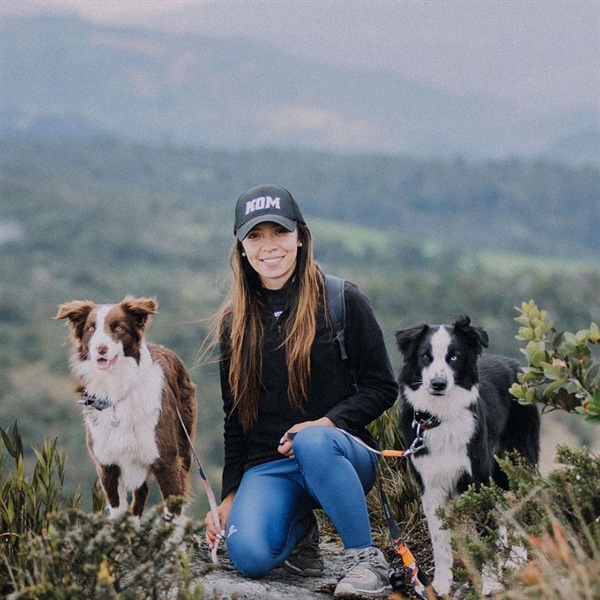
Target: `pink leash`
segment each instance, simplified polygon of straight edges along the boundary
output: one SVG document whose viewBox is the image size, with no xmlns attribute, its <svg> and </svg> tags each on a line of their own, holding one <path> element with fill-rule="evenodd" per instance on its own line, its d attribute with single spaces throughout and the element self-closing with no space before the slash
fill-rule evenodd
<svg viewBox="0 0 600 600">
<path fill-rule="evenodd" d="M 196 462 L 199 473 L 207 496 L 215 526 L 218 532 L 220 530 L 220 536 L 225 536 L 225 531 L 220 529 L 220 518 L 218 512 L 215 496 L 203 468 L 200 460 L 192 442 L 190 435 L 183 421 L 182 417 L 178 408 L 176 406 L 176 410 L 181 424 L 189 443 Z M 217 557 L 218 541 L 218 537 L 211 551 L 211 557 L 214 565 L 219 566 L 219 562 Z"/>
</svg>

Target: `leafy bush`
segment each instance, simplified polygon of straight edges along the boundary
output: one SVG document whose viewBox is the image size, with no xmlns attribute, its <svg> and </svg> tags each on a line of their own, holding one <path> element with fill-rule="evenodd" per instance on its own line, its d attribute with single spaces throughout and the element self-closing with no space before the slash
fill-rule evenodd
<svg viewBox="0 0 600 600">
<path fill-rule="evenodd" d="M 457 570 L 457 577 L 470 580 L 478 590 L 481 585 L 481 571 L 484 565 L 491 565 L 504 590 L 498 597 L 507 600 L 527 599 L 562 600 L 589 600 L 600 596 L 600 502 L 597 485 L 600 475 L 600 459 L 593 456 L 588 449 L 574 450 L 561 445 L 557 449 L 557 461 L 565 465 L 543 478 L 514 456 L 499 462 L 510 480 L 510 492 L 505 492 L 495 485 L 483 486 L 478 490 L 473 487 L 454 501 L 444 518 L 445 525 L 452 529 L 456 557 L 463 566 Z M 507 532 L 506 537 L 501 536 L 496 524 L 505 525 Z M 511 570 L 501 569 L 510 563 L 517 568 Z M 527 548 L 528 558 L 524 558 L 523 548 Z"/>
<path fill-rule="evenodd" d="M 63 501 L 62 486 L 65 470 L 64 457 L 57 452 L 56 442 L 45 442 L 42 451 L 35 449 L 36 462 L 31 482 L 25 475 L 22 441 L 16 421 L 11 431 L 0 430 L 2 438 L 0 445 L 0 578 L 0 595 L 13 600 L 30 599 L 69 600 L 122 598 L 127 599 L 168 597 L 179 600 L 201 597 L 201 585 L 191 585 L 191 555 L 183 549 L 192 547 L 192 531 L 190 523 L 182 528 L 164 520 L 162 505 L 157 506 L 142 520 L 127 515 L 119 519 L 109 519 L 101 513 L 104 500 L 97 485 L 93 493 L 95 512 L 85 513 L 79 509 L 79 493 Z M 167 506 L 171 513 L 182 503 L 182 498 L 169 498 Z M 8 471 L 6 462 L 9 455 L 14 459 L 14 469 Z"/>
<path fill-rule="evenodd" d="M 516 338 L 527 343 L 522 351 L 527 359 L 527 366 L 519 377 L 519 382 L 514 384 L 510 391 L 515 398 L 524 403 L 538 402 L 556 408 L 583 413 L 589 421 L 600 423 L 600 362 L 594 359 L 590 344 L 600 344 L 600 331 L 596 323 L 591 323 L 589 329 L 583 329 L 574 334 L 570 332 L 561 332 L 556 330 L 546 311 L 540 311 L 533 301 L 523 303 L 519 311 L 521 315 L 514 319 L 521 325 Z"/>
<path fill-rule="evenodd" d="M 202 590 L 199 584 L 190 592 L 185 584 L 191 578 L 184 571 L 190 566 L 190 555 L 182 550 L 181 541 L 190 537 L 191 530 L 189 525 L 179 533 L 174 523 L 165 521 L 162 506 L 157 505 L 141 521 L 128 514 L 115 520 L 98 513 L 85 513 L 73 507 L 50 516 L 48 529 L 40 535 L 29 536 L 23 548 L 28 556 L 26 568 L 12 569 L 11 575 L 15 592 L 8 596 L 10 600 L 42 598 L 67 600 L 98 599 L 154 599 L 168 597 L 175 599 L 199 598 Z M 175 500 L 168 505 L 170 510 L 175 509 Z"/>
<path fill-rule="evenodd" d="M 24 566 L 27 561 L 27 554 L 23 548 L 29 534 L 40 534 L 48 528 L 50 515 L 57 512 L 63 503 L 62 492 L 65 471 L 64 464 L 64 456 L 59 454 L 56 447 L 57 441 L 45 442 L 42 450 L 34 449 L 36 460 L 33 477 L 30 481 L 25 475 L 23 446 L 16 421 L 10 432 L 0 428 L 3 443 L 0 446 L 0 546 L 0 575 L 3 580 L 8 579 L 8 565 Z M 74 507 L 79 504 L 79 494 L 67 499 L 67 506 Z M 7 452 L 14 461 L 14 471 L 6 472 Z"/>
</svg>

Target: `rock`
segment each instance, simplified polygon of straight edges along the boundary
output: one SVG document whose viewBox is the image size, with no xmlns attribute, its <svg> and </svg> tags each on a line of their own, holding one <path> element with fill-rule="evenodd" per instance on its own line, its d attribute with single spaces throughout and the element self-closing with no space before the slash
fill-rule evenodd
<svg viewBox="0 0 600 600">
<path fill-rule="evenodd" d="M 333 597 L 334 589 L 342 575 L 343 548 L 338 540 L 321 541 L 321 550 L 325 564 L 323 577 L 303 577 L 292 573 L 284 568 L 277 568 L 265 577 L 260 579 L 251 579 L 244 577 L 232 568 L 228 561 L 225 553 L 219 554 L 221 567 L 212 566 L 208 547 L 204 544 L 195 550 L 191 569 L 195 581 L 201 584 L 203 592 L 202 598 L 225 600 L 323 600 L 328 597 Z"/>
</svg>

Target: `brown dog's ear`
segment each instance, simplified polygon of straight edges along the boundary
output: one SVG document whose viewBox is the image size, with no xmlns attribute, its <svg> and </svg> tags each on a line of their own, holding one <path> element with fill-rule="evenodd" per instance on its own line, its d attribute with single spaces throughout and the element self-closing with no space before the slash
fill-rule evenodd
<svg viewBox="0 0 600 600">
<path fill-rule="evenodd" d="M 411 353 L 413 347 L 421 338 L 425 334 L 429 328 L 429 324 L 422 324 L 403 330 L 397 331 L 395 335 L 398 348 L 401 352 L 405 360 L 406 360 Z"/>
<path fill-rule="evenodd" d="M 92 301 L 81 301 L 75 300 L 63 304 L 59 306 L 59 309 L 54 319 L 67 319 L 71 327 L 72 334 L 77 338 L 82 338 L 83 328 L 90 313 L 96 306 Z"/>
<path fill-rule="evenodd" d="M 155 298 L 135 298 L 132 296 L 128 296 L 121 301 L 120 305 L 123 310 L 133 315 L 134 318 L 140 327 L 143 328 L 149 323 L 150 315 L 158 313 L 158 304 Z"/>
</svg>

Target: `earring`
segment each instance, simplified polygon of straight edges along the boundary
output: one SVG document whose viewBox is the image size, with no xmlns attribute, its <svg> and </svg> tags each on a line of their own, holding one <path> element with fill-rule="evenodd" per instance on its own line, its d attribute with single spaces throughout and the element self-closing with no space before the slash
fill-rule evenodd
<svg viewBox="0 0 600 600">
<path fill-rule="evenodd" d="M 244 252 L 242 252 L 241 255 L 242 257 L 246 257 L 246 253 Z"/>
<path fill-rule="evenodd" d="M 301 243 L 300 241 L 298 244 L 298 247 L 302 247 L 303 245 L 302 241 Z"/>
</svg>

